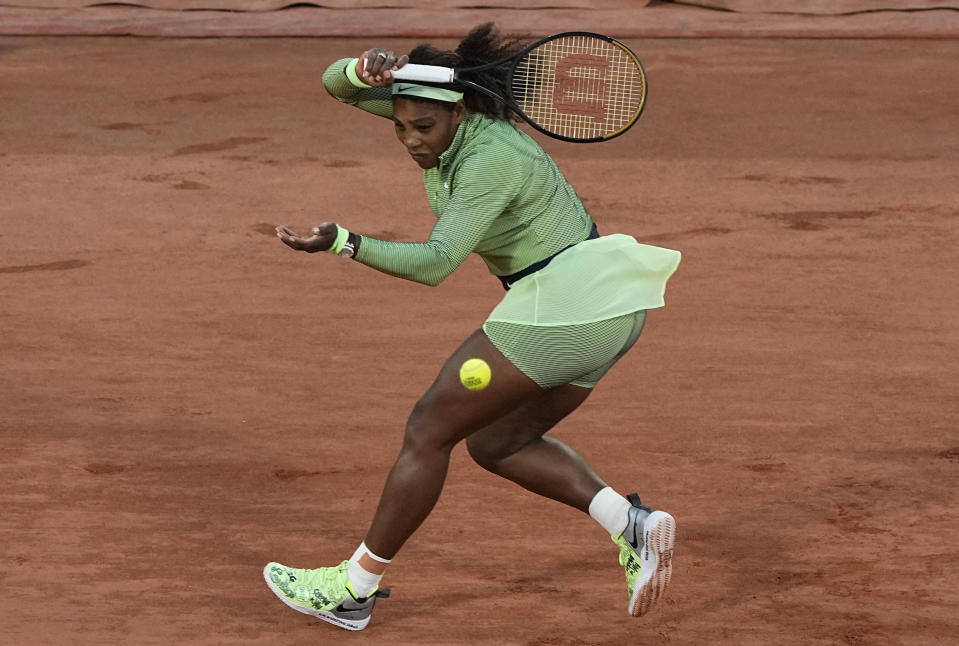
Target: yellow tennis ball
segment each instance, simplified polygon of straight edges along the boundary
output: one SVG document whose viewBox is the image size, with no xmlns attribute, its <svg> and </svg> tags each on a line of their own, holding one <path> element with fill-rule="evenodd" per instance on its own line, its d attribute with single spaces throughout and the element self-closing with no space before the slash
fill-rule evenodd
<svg viewBox="0 0 959 646">
<path fill-rule="evenodd" d="M 465 387 L 471 390 L 481 390 L 487 387 L 491 379 L 491 371 L 490 367 L 484 360 L 477 358 L 472 358 L 464 362 L 461 367 L 459 373 L 461 381 Z"/>
</svg>

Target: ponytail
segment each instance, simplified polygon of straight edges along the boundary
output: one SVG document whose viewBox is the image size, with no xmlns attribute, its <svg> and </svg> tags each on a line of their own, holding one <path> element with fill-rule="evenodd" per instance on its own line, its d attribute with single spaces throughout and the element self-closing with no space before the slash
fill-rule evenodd
<svg viewBox="0 0 959 646">
<path fill-rule="evenodd" d="M 416 47 L 408 54 L 411 63 L 457 68 L 480 66 L 506 58 L 518 52 L 525 44 L 522 39 L 513 37 L 503 37 L 494 23 L 488 22 L 473 28 L 463 39 L 454 51 L 441 50 L 429 44 L 423 44 Z M 464 93 L 464 103 L 469 111 L 486 115 L 492 118 L 508 120 L 517 118 L 515 114 L 503 103 L 471 88 L 454 82 L 450 88 Z M 502 96 L 506 96 L 507 68 L 493 68 L 478 73 L 471 79 L 479 85 L 489 88 Z"/>
</svg>

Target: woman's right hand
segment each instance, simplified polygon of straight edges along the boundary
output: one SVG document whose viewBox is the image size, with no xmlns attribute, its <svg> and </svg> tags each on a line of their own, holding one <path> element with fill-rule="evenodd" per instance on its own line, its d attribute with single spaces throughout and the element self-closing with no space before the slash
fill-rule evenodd
<svg viewBox="0 0 959 646">
<path fill-rule="evenodd" d="M 376 48 L 372 48 L 361 55 L 357 63 L 356 70 L 357 76 L 365 83 L 374 87 L 387 87 L 392 84 L 394 80 L 392 70 L 402 68 L 410 58 L 406 55 L 398 56 L 392 51 Z"/>
<path fill-rule="evenodd" d="M 335 223 L 326 222 L 312 229 L 313 236 L 307 237 L 301 236 L 286 226 L 277 226 L 275 230 L 281 241 L 294 250 L 312 253 L 329 250 L 336 240 L 339 229 Z"/>
</svg>

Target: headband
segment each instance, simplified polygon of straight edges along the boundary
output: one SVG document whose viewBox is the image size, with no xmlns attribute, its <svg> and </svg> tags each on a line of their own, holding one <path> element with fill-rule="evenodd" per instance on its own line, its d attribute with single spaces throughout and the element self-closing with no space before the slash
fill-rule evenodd
<svg viewBox="0 0 959 646">
<path fill-rule="evenodd" d="M 463 93 L 437 87 L 423 85 L 412 83 L 398 82 L 394 82 L 391 87 L 393 96 L 409 96 L 436 100 L 444 102 L 456 103 L 464 97 Z"/>
</svg>

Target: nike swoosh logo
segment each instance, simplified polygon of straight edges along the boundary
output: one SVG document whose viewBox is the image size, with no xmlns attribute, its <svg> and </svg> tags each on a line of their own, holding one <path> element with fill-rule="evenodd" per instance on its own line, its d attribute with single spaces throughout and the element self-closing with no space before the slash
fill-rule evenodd
<svg viewBox="0 0 959 646">
<path fill-rule="evenodd" d="M 637 518 L 639 511 L 636 507 L 631 507 L 628 518 L 629 520 L 626 533 L 626 541 L 636 550 L 641 544 Z"/>
<path fill-rule="evenodd" d="M 369 603 L 358 603 L 350 604 L 353 606 L 349 608 L 347 601 L 343 601 L 335 610 L 335 612 L 347 612 L 361 610 L 368 608 Z"/>
</svg>

